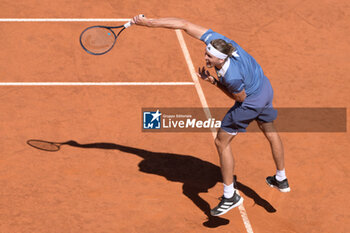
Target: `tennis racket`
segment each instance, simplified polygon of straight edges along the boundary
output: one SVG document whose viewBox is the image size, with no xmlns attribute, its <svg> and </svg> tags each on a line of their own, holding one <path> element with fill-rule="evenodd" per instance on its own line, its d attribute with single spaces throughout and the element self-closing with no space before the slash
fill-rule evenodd
<svg viewBox="0 0 350 233">
<path fill-rule="evenodd" d="M 111 50 L 114 46 L 116 42 L 118 37 L 124 30 L 132 25 L 131 21 L 123 25 L 110 27 L 108 26 L 92 26 L 87 28 L 81 33 L 80 38 L 80 43 L 83 49 L 88 53 L 94 55 L 101 55 L 105 54 Z M 120 28 L 121 30 L 117 34 L 113 31 Z"/>
<path fill-rule="evenodd" d="M 43 150 L 46 151 L 54 152 L 60 150 L 61 145 L 65 144 L 67 143 L 57 143 L 51 142 L 40 140 L 39 140 L 32 139 L 27 141 L 27 144 L 37 149 Z"/>
</svg>

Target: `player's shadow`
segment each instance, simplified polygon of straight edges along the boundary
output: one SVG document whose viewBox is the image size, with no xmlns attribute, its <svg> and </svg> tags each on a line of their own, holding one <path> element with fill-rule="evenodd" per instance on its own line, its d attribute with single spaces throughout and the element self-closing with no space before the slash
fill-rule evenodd
<svg viewBox="0 0 350 233">
<path fill-rule="evenodd" d="M 153 152 L 141 149 L 110 143 L 102 143 L 80 144 L 74 141 L 70 141 L 63 144 L 81 148 L 93 148 L 113 150 L 117 150 L 139 156 L 144 159 L 138 164 L 140 171 L 151 174 L 162 176 L 171 181 L 183 183 L 183 194 L 189 198 L 195 205 L 203 211 L 208 218 L 206 222 L 203 223 L 203 225 L 210 228 L 214 228 L 219 226 L 228 224 L 229 220 L 219 217 L 210 216 L 210 205 L 198 195 L 202 193 L 208 192 L 209 189 L 215 186 L 218 182 L 222 182 L 221 172 L 219 167 L 211 163 L 192 156 L 168 153 Z M 276 210 L 269 202 L 262 198 L 252 189 L 238 181 L 236 176 L 235 176 L 237 188 L 248 197 L 252 198 L 256 204 L 262 207 L 269 212 L 276 212 Z"/>
</svg>

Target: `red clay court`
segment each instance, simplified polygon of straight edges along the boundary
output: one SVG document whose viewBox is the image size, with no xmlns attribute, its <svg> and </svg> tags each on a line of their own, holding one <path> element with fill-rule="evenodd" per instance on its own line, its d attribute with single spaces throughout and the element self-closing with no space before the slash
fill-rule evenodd
<svg viewBox="0 0 350 233">
<path fill-rule="evenodd" d="M 285 194 L 270 188 L 265 184 L 265 177 L 275 172 L 269 145 L 262 133 L 241 134 L 233 140 L 232 146 L 236 161 L 236 171 L 238 188 L 245 201 L 243 205 L 220 217 L 208 217 L 208 210 L 217 204 L 222 191 L 219 175 L 219 162 L 212 133 L 142 133 L 142 107 L 190 108 L 219 107 L 228 108 L 234 104 L 225 95 L 205 82 L 193 80 L 192 61 L 195 70 L 204 65 L 204 45 L 183 33 L 162 29 L 151 29 L 133 26 L 121 35 L 112 51 L 102 56 L 92 56 L 83 51 L 79 44 L 79 35 L 84 28 L 97 24 L 119 25 L 140 12 L 151 18 L 166 17 L 179 17 L 214 30 L 236 41 L 259 62 L 274 88 L 274 105 L 278 108 L 300 107 L 307 108 L 346 108 L 348 115 L 350 105 L 349 26 L 350 4 L 346 1 L 315 0 L 257 1 L 138 1 L 130 0 L 22 1 L 1 0 L 0 16 L 0 95 L 0 232 L 7 233 L 40 232 L 105 233 L 119 232 L 166 233 L 204 232 L 271 233 L 349 232 L 348 180 L 350 143 L 348 120 L 346 132 L 280 132 L 285 147 L 286 169 L 292 192 Z M 56 152 L 48 152 L 34 149 L 25 143 L 30 139 L 39 139 L 56 142 L 69 142 Z M 83 21 L 87 19 L 115 19 L 107 22 Z M 83 84 L 106 82 L 111 85 L 100 86 Z"/>
</svg>

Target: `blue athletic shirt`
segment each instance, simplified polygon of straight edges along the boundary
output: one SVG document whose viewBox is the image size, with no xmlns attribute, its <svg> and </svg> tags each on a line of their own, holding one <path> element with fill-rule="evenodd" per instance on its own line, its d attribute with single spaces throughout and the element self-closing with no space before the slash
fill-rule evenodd
<svg viewBox="0 0 350 233">
<path fill-rule="evenodd" d="M 250 55 L 244 50 L 234 41 L 229 39 L 224 36 L 210 29 L 202 35 L 200 39 L 207 45 L 213 40 L 217 39 L 221 39 L 231 44 L 235 47 L 236 51 L 236 55 L 231 57 L 226 61 L 221 70 L 216 70 L 220 81 L 230 92 L 235 94 L 241 92 L 244 88 L 247 95 L 248 96 L 259 93 L 261 89 L 263 81 L 264 75 L 263 71 L 261 67 L 251 55 Z"/>
</svg>

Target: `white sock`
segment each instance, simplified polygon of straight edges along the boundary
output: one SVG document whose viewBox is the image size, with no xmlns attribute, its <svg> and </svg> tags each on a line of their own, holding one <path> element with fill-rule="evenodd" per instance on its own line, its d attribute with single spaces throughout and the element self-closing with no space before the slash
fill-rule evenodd
<svg viewBox="0 0 350 233">
<path fill-rule="evenodd" d="M 276 173 L 276 178 L 278 181 L 282 181 L 287 178 L 285 173 L 285 169 L 281 170 L 277 170 Z"/>
<path fill-rule="evenodd" d="M 233 183 L 229 185 L 224 184 L 224 197 L 227 198 L 231 198 L 233 195 L 235 190 L 233 184 Z"/>
</svg>

